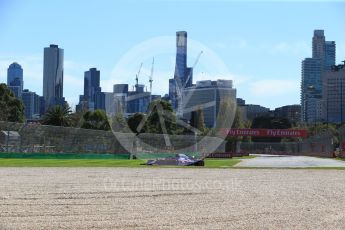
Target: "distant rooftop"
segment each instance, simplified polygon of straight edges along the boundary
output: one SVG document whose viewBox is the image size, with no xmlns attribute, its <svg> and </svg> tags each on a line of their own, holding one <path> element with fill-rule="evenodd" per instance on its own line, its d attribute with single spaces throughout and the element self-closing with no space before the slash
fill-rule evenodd
<svg viewBox="0 0 345 230">
<path fill-rule="evenodd" d="M 9 67 L 14 68 L 21 68 L 21 65 L 16 62 L 13 62 L 12 65 L 11 63 Z"/>
<path fill-rule="evenodd" d="M 314 30 L 314 36 L 324 36 L 324 30 Z"/>
<path fill-rule="evenodd" d="M 207 80 L 197 81 L 196 84 L 188 88 L 201 88 L 214 87 L 231 88 L 232 88 L 232 80 L 225 80 L 219 79 L 215 81 L 209 80 Z"/>
</svg>

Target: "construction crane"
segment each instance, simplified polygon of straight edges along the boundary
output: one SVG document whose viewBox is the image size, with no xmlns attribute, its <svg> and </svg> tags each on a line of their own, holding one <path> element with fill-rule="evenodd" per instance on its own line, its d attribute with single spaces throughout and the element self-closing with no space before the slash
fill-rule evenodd
<svg viewBox="0 0 345 230">
<path fill-rule="evenodd" d="M 152 100 L 152 86 L 153 78 L 154 64 L 154 56 L 152 60 L 151 72 L 149 76 L 150 91 L 150 104 Z"/>
<path fill-rule="evenodd" d="M 194 69 L 198 62 L 203 52 L 204 51 L 200 51 L 200 52 L 195 60 L 195 61 L 192 67 L 190 68 Z M 191 76 L 192 72 L 191 70 L 185 82 L 184 86 L 185 88 Z"/>
<path fill-rule="evenodd" d="M 154 57 L 153 57 L 151 69 L 151 72 L 149 76 L 150 90 L 151 94 L 152 92 L 152 84 L 153 80 L 152 76 L 153 78 L 154 64 Z"/>
<path fill-rule="evenodd" d="M 143 64 L 142 62 L 139 68 L 138 73 L 136 75 L 136 84 L 135 87 L 137 91 L 138 88 L 138 78 Z"/>
</svg>

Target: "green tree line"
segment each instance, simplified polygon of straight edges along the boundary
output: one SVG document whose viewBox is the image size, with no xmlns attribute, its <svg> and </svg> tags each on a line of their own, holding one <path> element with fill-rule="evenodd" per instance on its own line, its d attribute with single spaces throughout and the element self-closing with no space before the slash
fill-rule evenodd
<svg viewBox="0 0 345 230">
<path fill-rule="evenodd" d="M 152 133 L 187 134 L 191 133 L 191 127 L 197 130 L 199 135 L 203 135 L 211 131 L 212 134 L 212 130 L 205 127 L 203 108 L 199 108 L 195 111 L 191 113 L 191 117 L 189 121 L 185 121 L 188 125 L 182 125 L 178 121 L 170 103 L 164 100 L 156 100 L 150 103 L 147 113 L 136 113 L 126 119 L 123 114 L 119 113 L 109 119 L 103 110 L 75 112 L 73 114 L 69 105 L 51 107 L 42 118 L 40 122 L 45 125 L 49 125 L 71 127 L 76 127 L 88 129 L 107 130 L 113 130 L 117 132 Z M 338 128 L 345 124 L 330 124 L 324 123 L 302 124 L 291 123 L 288 119 L 284 118 L 271 117 L 265 116 L 256 118 L 252 121 L 243 121 L 240 110 L 237 107 L 231 128 L 257 128 L 280 129 L 292 128 L 303 129 L 307 129 L 310 136 L 316 135 L 325 131 L 330 131 L 334 136 L 334 143 L 338 143 Z M 0 84 L 0 120 L 12 122 L 25 122 L 24 111 L 24 106 L 22 101 L 17 99 L 5 84 Z M 229 149 L 233 149 L 238 141 L 271 142 L 296 141 L 296 139 L 291 139 L 271 137 L 227 137 Z M 226 119 L 229 115 L 224 112 L 222 119 Z"/>
</svg>

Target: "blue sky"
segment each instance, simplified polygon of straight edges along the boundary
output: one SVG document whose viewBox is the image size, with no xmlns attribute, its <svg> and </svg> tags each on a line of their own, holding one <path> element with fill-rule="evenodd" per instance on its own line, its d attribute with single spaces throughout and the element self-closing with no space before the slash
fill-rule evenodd
<svg viewBox="0 0 345 230">
<path fill-rule="evenodd" d="M 162 94 L 168 91 L 168 79 L 173 76 L 175 60 L 175 32 L 181 30 L 188 31 L 188 64 L 192 66 L 200 50 L 204 51 L 194 71 L 195 80 L 210 79 L 233 79 L 239 97 L 244 98 L 247 103 L 263 105 L 272 109 L 283 105 L 299 103 L 301 59 L 311 56 L 311 41 L 314 29 L 325 29 L 326 40 L 335 40 L 337 45 L 337 63 L 345 59 L 345 2 L 340 1 L 332 2 L 299 2 L 295 1 L 279 3 L 272 1 L 198 1 L 194 0 L 180 1 L 160 1 L 156 0 L 146 1 L 88 1 L 76 0 L 72 1 L 38 0 L 27 1 L 21 0 L 0 0 L 0 82 L 6 82 L 6 71 L 9 64 L 15 61 L 22 65 L 24 72 L 24 87 L 42 95 L 43 61 L 43 48 L 56 43 L 65 50 L 65 76 L 64 95 L 71 105 L 78 103 L 78 96 L 83 90 L 83 73 L 93 66 L 101 70 L 101 85 L 104 91 L 112 91 L 112 85 L 116 83 L 128 83 L 132 86 L 141 61 L 143 68 L 139 81 L 147 85 L 153 56 L 155 60 L 153 82 L 153 93 Z"/>
</svg>

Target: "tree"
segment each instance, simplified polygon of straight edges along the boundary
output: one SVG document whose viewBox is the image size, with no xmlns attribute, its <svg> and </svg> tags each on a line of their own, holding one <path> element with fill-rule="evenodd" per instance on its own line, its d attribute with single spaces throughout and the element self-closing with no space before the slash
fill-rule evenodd
<svg viewBox="0 0 345 230">
<path fill-rule="evenodd" d="M 72 127 L 75 127 L 80 128 L 82 126 L 83 122 L 83 116 L 85 112 L 86 111 L 77 111 L 75 112 L 70 114 L 71 124 Z"/>
<path fill-rule="evenodd" d="M 6 84 L 1 83 L 3 84 L 0 84 L 0 120 L 4 121 L 17 122 L 24 122 L 24 106 L 22 102 L 16 98 L 15 98 L 14 94 L 10 91 L 6 85 Z"/>
<path fill-rule="evenodd" d="M 226 151 L 228 151 L 235 152 L 236 150 L 237 142 L 242 140 L 244 138 L 242 137 L 233 137 L 229 136 L 227 137 L 226 138 L 227 142 L 226 143 Z M 239 108 L 237 106 L 236 108 L 235 115 L 232 125 L 231 129 L 232 128 L 244 128 L 244 124 L 241 117 L 241 113 Z"/>
<path fill-rule="evenodd" d="M 149 115 L 147 118 L 147 131 L 151 133 L 160 133 L 160 134 L 165 132 L 163 126 L 165 126 L 166 132 L 166 133 L 171 134 L 175 133 L 177 130 L 176 120 L 176 116 L 170 103 L 164 100 L 156 100 L 152 102 L 151 102 L 149 106 Z"/>
<path fill-rule="evenodd" d="M 308 130 L 309 136 L 311 136 L 319 134 L 325 131 L 329 131 L 333 133 L 332 134 L 336 135 L 337 134 L 337 130 L 336 126 L 332 124 L 315 123 L 313 124 L 309 124 L 307 128 Z"/>
<path fill-rule="evenodd" d="M 241 112 L 239 108 L 237 107 L 236 106 L 236 110 L 234 118 L 232 125 L 232 128 L 244 128 L 244 121 L 243 123 Z"/>
<path fill-rule="evenodd" d="M 112 122 L 111 126 L 113 131 L 116 132 L 129 132 L 129 128 L 125 118 L 122 113 L 118 112 L 120 113 L 116 113 L 112 120 Z"/>
<path fill-rule="evenodd" d="M 252 124 L 250 120 L 246 120 L 244 121 L 243 122 L 243 128 L 249 128 L 247 129 L 251 128 L 251 124 Z M 243 137 L 242 138 L 242 142 L 251 142 L 251 136 L 245 136 Z"/>
<path fill-rule="evenodd" d="M 135 114 L 129 117 L 127 122 L 128 126 L 132 132 L 139 134 L 140 133 L 145 133 L 147 129 L 147 124 L 143 123 L 145 124 L 141 127 L 140 126 L 140 130 L 138 130 L 139 125 L 143 122 L 145 122 L 146 118 L 144 114 L 142 113 L 135 113 Z"/>
<path fill-rule="evenodd" d="M 103 130 L 108 131 L 110 130 L 110 126 L 107 115 L 106 114 L 104 110 L 95 110 L 94 112 L 90 111 L 87 111 L 83 116 L 83 122 L 81 128 L 90 129 Z"/>
<path fill-rule="evenodd" d="M 238 109 L 236 105 L 236 103 L 232 98 L 228 97 L 224 97 L 220 102 L 219 109 L 217 116 L 217 129 L 227 129 L 233 127 L 234 120 L 236 115 L 236 112 Z"/>
<path fill-rule="evenodd" d="M 307 126 L 309 136 L 312 136 L 320 134 L 323 132 L 328 131 L 333 135 L 333 143 L 336 145 L 340 144 L 339 143 L 339 132 L 336 125 L 335 124 L 319 123 L 315 123 L 313 124 L 309 124 L 308 127 Z"/>
<path fill-rule="evenodd" d="M 71 109 L 68 105 L 67 103 L 63 106 L 58 105 L 56 106 L 50 107 L 46 113 L 43 117 L 42 124 L 46 125 L 61 126 L 71 126 Z"/>
</svg>

